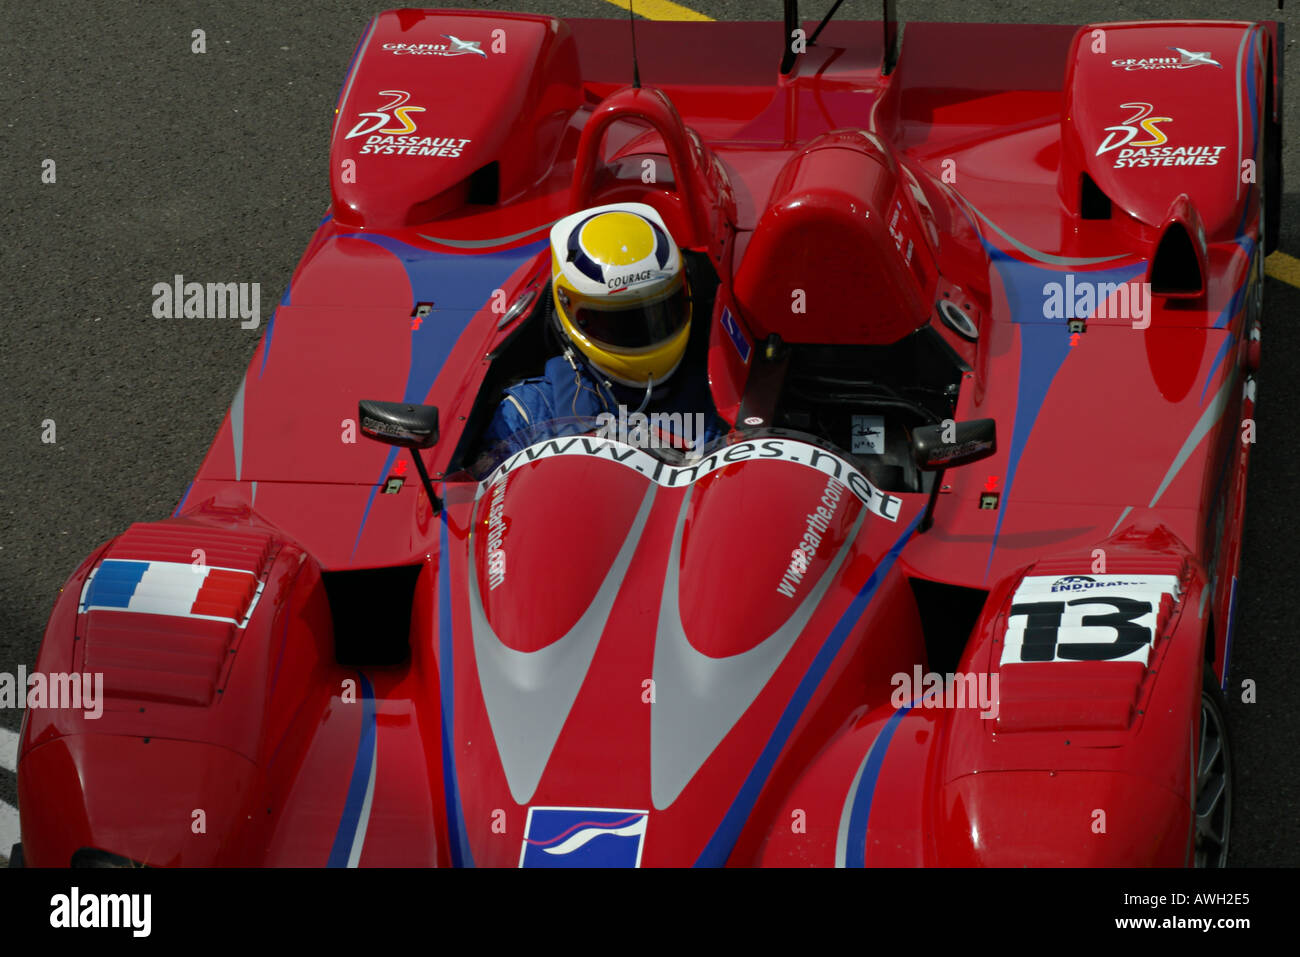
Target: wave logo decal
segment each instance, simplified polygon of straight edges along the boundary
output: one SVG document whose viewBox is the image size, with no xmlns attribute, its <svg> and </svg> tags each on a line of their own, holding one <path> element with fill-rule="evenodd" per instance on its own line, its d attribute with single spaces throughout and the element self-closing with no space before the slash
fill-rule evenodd
<svg viewBox="0 0 1300 957">
<path fill-rule="evenodd" d="M 639 867 L 648 821 L 648 810 L 565 807 L 531 807 L 528 813 L 519 867 Z"/>
</svg>

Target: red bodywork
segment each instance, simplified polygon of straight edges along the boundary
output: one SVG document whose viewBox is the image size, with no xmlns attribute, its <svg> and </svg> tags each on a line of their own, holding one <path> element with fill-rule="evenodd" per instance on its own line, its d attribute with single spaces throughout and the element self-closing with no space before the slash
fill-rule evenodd
<svg viewBox="0 0 1300 957">
<path fill-rule="evenodd" d="M 780 76 L 774 23 L 639 24 L 642 90 L 628 88 L 627 22 L 405 10 L 380 14 L 366 30 L 342 88 L 330 157 L 334 205 L 309 245 L 202 466 L 172 519 L 132 526 L 75 570 L 52 614 L 36 670 L 104 673 L 106 709 L 97 721 L 68 710 L 29 711 L 20 747 L 19 786 L 26 863 L 63 867 L 84 846 L 154 865 L 517 865 L 531 808 L 644 809 L 641 865 L 1186 865 L 1203 671 L 1226 682 L 1242 527 L 1262 275 L 1264 155 L 1280 116 L 1274 23 L 1139 23 L 1084 27 L 910 23 L 890 73 L 871 24 L 835 23 Z M 708 376 L 718 412 L 736 430 L 697 473 L 665 476 L 596 454 L 524 457 L 483 487 L 461 470 L 462 438 L 500 394 L 489 376 L 506 306 L 548 276 L 547 227 L 580 207 L 618 200 L 653 203 L 680 244 L 707 255 L 721 281 L 709 322 Z M 929 328 L 960 369 L 955 419 L 996 419 L 997 454 L 942 475 L 933 528 L 919 531 L 926 493 L 827 493 L 851 456 L 768 434 L 741 416 L 766 342 L 884 347 Z M 1176 580 L 1152 626 L 1148 660 L 1001 662 L 1012 602 L 1025 576 L 1090 576 L 1104 573 Z M 246 624 L 79 606 L 89 575 L 105 560 L 190 563 L 193 552 L 261 587 Z M 380 668 L 339 666 L 323 574 L 400 566 L 413 568 L 408 661 Z M 896 698 L 897 678 L 931 670 L 931 635 L 945 599 L 925 582 L 983 595 L 960 634 L 956 672 L 999 678 L 996 715 Z M 422 457 L 446 506 L 438 515 L 395 449 L 356 438 L 357 401 L 368 398 L 437 405 L 443 434 Z M 1092 303 L 1080 332 L 1045 307 L 1047 285 L 1152 281 L 1148 326 Z M 794 599 L 777 589 L 819 503 L 832 503 Z M 1216 62 L 1169 69 L 1128 68 L 1181 46 Z M 508 559 L 504 583 L 490 583 L 486 540 L 493 523 Z M 979 332 L 973 343 L 939 319 L 939 301 L 953 301 Z M 1178 167 L 1131 143 L 1206 148 Z M 1170 230 L 1170 270 L 1154 265 Z M 451 56 L 448 36 L 481 48 Z"/>
</svg>

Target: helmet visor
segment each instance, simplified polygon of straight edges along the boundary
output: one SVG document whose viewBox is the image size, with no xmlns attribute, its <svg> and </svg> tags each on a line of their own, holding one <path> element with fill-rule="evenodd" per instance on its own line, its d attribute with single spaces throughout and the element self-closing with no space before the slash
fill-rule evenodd
<svg viewBox="0 0 1300 957">
<path fill-rule="evenodd" d="M 618 349 L 642 349 L 664 344 L 679 332 L 689 319 L 690 309 L 689 297 L 684 283 L 669 295 L 653 302 L 631 305 L 609 310 L 595 308 L 588 303 L 581 304 L 573 311 L 573 323 L 582 335 L 600 346 Z"/>
</svg>

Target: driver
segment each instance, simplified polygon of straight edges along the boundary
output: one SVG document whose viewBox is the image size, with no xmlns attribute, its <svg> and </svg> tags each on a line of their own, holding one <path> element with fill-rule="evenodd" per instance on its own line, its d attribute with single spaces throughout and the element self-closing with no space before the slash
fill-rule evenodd
<svg viewBox="0 0 1300 957">
<path fill-rule="evenodd" d="M 714 411 L 703 360 L 694 363 L 687 358 L 692 316 L 692 297 L 681 254 L 657 211 L 644 203 L 618 203 L 588 209 L 563 218 L 551 230 L 553 317 L 563 351 L 547 361 L 542 377 L 525 379 L 507 388 L 485 436 L 489 443 L 502 442 L 518 431 L 555 419 L 598 416 L 603 412 L 625 420 L 628 415 L 666 413 L 653 421 L 665 424 L 668 433 L 648 437 L 664 446 L 699 449 L 726 430 Z M 702 436 L 686 422 L 699 413 L 704 426 Z M 547 438 L 533 431 L 529 441 Z M 673 435 L 677 422 L 687 427 Z"/>
</svg>

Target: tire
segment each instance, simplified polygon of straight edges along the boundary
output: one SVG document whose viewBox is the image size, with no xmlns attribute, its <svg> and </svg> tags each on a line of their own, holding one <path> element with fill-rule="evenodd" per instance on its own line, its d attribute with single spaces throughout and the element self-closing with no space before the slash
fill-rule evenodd
<svg viewBox="0 0 1300 957">
<path fill-rule="evenodd" d="M 1234 792 L 1234 765 L 1226 720 L 1223 694 L 1215 683 L 1212 670 L 1207 668 L 1202 692 L 1199 725 L 1197 737 L 1196 784 L 1193 825 L 1193 862 L 1197 868 L 1221 868 L 1227 866 L 1230 843 L 1230 832 Z"/>
</svg>

